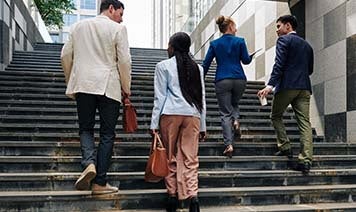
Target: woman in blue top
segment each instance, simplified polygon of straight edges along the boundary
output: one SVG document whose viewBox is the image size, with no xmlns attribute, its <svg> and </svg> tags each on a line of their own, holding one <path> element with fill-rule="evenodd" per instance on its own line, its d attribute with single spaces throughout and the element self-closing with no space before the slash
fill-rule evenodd
<svg viewBox="0 0 356 212">
<path fill-rule="evenodd" d="M 223 35 L 219 38 L 211 42 L 205 58 L 203 62 L 204 74 L 206 75 L 213 59 L 216 58 L 217 67 L 215 77 L 215 88 L 222 124 L 224 143 L 226 147 L 223 153 L 228 157 L 232 157 L 233 149 L 234 134 L 239 135 L 241 134 L 240 130 L 239 115 L 239 101 L 243 94 L 246 87 L 246 77 L 240 62 L 244 64 L 249 64 L 252 60 L 253 55 L 249 56 L 244 38 L 234 36 L 237 30 L 235 22 L 229 17 L 219 16 L 216 21 L 220 31 Z"/>
</svg>

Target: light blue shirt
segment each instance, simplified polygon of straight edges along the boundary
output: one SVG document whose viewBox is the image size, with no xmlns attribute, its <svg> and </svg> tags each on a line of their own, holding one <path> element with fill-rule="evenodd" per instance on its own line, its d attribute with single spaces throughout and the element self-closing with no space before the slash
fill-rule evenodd
<svg viewBox="0 0 356 212">
<path fill-rule="evenodd" d="M 201 113 L 199 111 L 194 105 L 192 106 L 186 101 L 181 91 L 179 82 L 176 58 L 172 56 L 172 58 L 162 61 L 156 65 L 154 79 L 154 104 L 151 121 L 150 129 L 159 129 L 159 124 L 160 116 L 164 114 L 167 115 L 175 115 L 192 116 L 200 118 L 200 131 L 206 131 L 206 121 L 205 123 L 206 111 L 205 94 L 204 75 L 203 68 L 199 65 L 199 67 L 202 85 L 203 103 L 203 109 Z"/>
</svg>

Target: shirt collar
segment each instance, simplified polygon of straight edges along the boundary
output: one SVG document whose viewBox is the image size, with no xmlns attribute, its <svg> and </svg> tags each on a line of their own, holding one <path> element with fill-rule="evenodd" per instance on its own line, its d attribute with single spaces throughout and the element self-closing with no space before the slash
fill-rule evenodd
<svg viewBox="0 0 356 212">
<path fill-rule="evenodd" d="M 292 34 L 292 33 L 296 34 L 296 31 L 292 31 L 287 34 Z"/>
<path fill-rule="evenodd" d="M 104 15 L 99 15 L 96 17 L 101 18 L 109 19 L 110 21 L 110 18 Z"/>
</svg>

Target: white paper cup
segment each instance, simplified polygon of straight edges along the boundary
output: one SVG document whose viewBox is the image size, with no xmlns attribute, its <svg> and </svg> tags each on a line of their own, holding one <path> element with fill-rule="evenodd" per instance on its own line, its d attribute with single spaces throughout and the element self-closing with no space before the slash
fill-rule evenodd
<svg viewBox="0 0 356 212">
<path fill-rule="evenodd" d="M 264 106 L 268 104 L 267 99 L 266 97 L 259 97 L 259 100 L 262 106 Z"/>
</svg>

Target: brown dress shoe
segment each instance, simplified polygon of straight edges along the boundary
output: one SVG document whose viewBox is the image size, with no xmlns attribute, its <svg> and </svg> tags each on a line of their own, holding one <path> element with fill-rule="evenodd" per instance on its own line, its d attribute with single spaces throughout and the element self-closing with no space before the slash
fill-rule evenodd
<svg viewBox="0 0 356 212">
<path fill-rule="evenodd" d="M 106 194 L 118 192 L 118 187 L 112 186 L 108 183 L 107 182 L 105 186 L 103 186 L 94 183 L 92 186 L 92 193 L 93 195 L 100 194 Z"/>
<path fill-rule="evenodd" d="M 75 188 L 78 190 L 90 190 L 90 186 L 91 182 L 95 177 L 96 176 L 96 172 L 95 165 L 93 164 L 89 164 L 78 179 L 75 184 Z"/>
</svg>

